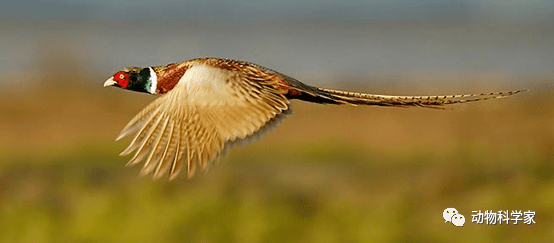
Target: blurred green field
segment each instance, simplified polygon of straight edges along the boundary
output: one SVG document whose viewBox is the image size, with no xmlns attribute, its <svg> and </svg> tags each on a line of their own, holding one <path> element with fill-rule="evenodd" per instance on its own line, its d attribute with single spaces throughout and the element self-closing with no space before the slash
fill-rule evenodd
<svg viewBox="0 0 554 243">
<path fill-rule="evenodd" d="M 172 182 L 138 176 L 139 167 L 124 168 L 127 158 L 117 156 L 130 140 L 114 142 L 120 128 L 154 97 L 112 89 L 102 89 L 100 80 L 97 88 L 78 82 L 71 86 L 56 82 L 60 77 L 46 78 L 36 87 L 18 91 L 4 91 L 0 102 L 0 242 L 470 242 L 543 242 L 554 237 L 554 104 L 551 91 L 531 91 L 509 98 L 456 106 L 448 110 L 326 106 L 293 102 L 294 114 L 273 131 L 258 141 L 234 149 L 207 173 L 199 173 L 189 181 L 183 176 Z M 478 225 L 471 222 L 471 210 L 530 210 L 536 212 L 535 225 Z M 454 207 L 467 218 L 464 228 L 444 223 L 441 212 L 448 207 Z M 395 94 L 411 94 L 415 91 L 391 90 Z"/>
</svg>

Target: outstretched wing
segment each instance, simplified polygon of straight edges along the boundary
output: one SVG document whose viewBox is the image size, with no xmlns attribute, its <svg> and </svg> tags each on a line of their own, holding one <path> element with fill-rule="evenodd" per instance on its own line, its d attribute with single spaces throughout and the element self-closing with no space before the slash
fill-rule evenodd
<svg viewBox="0 0 554 243">
<path fill-rule="evenodd" d="M 254 134 L 289 109 L 289 103 L 283 93 L 278 90 L 276 77 L 255 75 L 248 72 L 235 72 L 213 67 L 208 65 L 197 64 L 190 67 L 172 90 L 155 100 L 134 117 L 122 131 L 118 139 L 137 132 L 131 143 L 120 155 L 126 155 L 136 150 L 136 152 L 127 165 L 134 165 L 146 158 L 141 174 L 142 176 L 154 171 L 154 178 L 158 178 L 168 171 L 171 179 L 175 178 L 185 163 L 188 177 L 194 174 L 197 162 L 204 171 L 209 165 L 220 153 L 229 142 L 244 139 Z"/>
</svg>

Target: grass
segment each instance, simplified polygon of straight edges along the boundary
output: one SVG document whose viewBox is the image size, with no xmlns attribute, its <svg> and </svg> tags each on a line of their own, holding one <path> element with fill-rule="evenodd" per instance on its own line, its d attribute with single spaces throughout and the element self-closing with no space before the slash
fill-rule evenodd
<svg viewBox="0 0 554 243">
<path fill-rule="evenodd" d="M 401 242 L 510 242 L 523 241 L 536 242 L 551 238 L 554 225 L 554 129 L 554 104 L 543 94 L 522 94 L 508 99 L 459 106 L 453 110 L 401 109 L 323 106 L 294 103 L 295 115 L 284 121 L 282 125 L 259 141 L 233 149 L 220 163 L 211 167 L 208 173 L 199 173 L 189 181 L 183 177 L 171 182 L 137 176 L 139 168 L 124 168 L 127 158 L 117 157 L 128 141 L 113 142 L 117 132 L 151 97 L 109 90 L 92 89 L 88 93 L 73 91 L 37 91 L 24 100 L 5 96 L 0 102 L 0 129 L 5 132 L 0 138 L 0 242 Z M 471 210 L 530 210 L 536 212 L 537 225 L 478 225 L 471 222 Z M 464 228 L 443 223 L 442 210 L 453 206 L 466 217 Z"/>
</svg>

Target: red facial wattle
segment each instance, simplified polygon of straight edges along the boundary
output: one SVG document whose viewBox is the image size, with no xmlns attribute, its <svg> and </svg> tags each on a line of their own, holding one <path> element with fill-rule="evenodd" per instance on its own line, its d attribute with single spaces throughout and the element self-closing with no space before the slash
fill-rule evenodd
<svg viewBox="0 0 554 243">
<path fill-rule="evenodd" d="M 113 79 L 115 80 L 120 87 L 125 88 L 128 86 L 130 74 L 123 72 L 119 72 L 115 74 Z"/>
</svg>

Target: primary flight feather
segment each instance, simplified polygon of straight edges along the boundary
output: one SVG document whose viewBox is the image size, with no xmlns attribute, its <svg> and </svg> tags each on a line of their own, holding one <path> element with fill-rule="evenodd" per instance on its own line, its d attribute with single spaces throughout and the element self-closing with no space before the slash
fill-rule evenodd
<svg viewBox="0 0 554 243">
<path fill-rule="evenodd" d="M 205 170 L 231 142 L 243 140 L 258 134 L 290 111 L 289 100 L 296 99 L 323 104 L 370 105 L 404 107 L 418 106 L 422 107 L 439 108 L 445 105 L 499 98 L 519 93 L 523 90 L 466 95 L 400 96 L 376 95 L 319 88 L 307 85 L 286 75 L 252 63 L 229 59 L 211 58 L 200 58 L 178 63 L 145 68 L 131 67 L 125 68 L 115 74 L 104 83 L 104 87 L 110 86 L 162 96 L 148 105 L 123 128 L 117 140 L 131 134 L 135 134 L 130 144 L 120 155 L 126 155 L 137 150 L 127 165 L 134 165 L 145 159 L 141 174 L 145 175 L 154 171 L 154 179 L 168 173 L 170 179 L 175 179 L 184 165 L 189 178 L 193 175 L 198 165 Z"/>
</svg>

